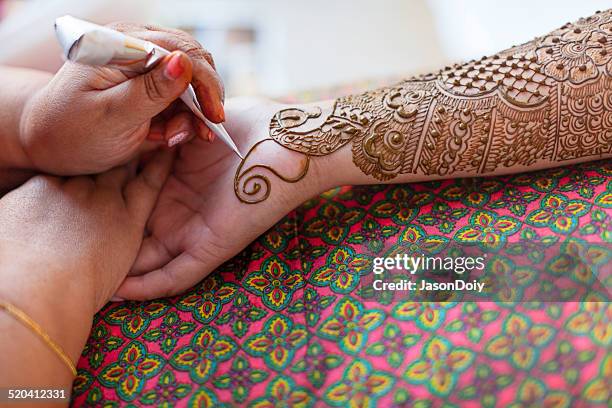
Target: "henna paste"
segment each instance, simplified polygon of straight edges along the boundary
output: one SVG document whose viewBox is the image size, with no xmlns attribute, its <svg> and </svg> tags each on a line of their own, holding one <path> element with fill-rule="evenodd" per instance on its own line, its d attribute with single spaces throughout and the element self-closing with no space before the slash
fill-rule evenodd
<svg viewBox="0 0 612 408">
<path fill-rule="evenodd" d="M 287 183 L 296 183 L 305 177 L 308 171 L 310 161 L 310 157 L 307 156 L 303 166 L 298 175 L 294 177 L 288 177 L 281 174 L 270 166 L 264 165 L 254 165 L 242 170 L 244 165 L 252 153 L 256 151 L 257 147 L 263 143 L 273 141 L 270 139 L 264 139 L 254 144 L 241 162 L 238 168 L 235 176 L 234 185 L 235 194 L 241 202 L 248 204 L 254 204 L 265 200 L 269 197 L 271 189 L 270 179 L 265 174 L 270 173 Z"/>
<path fill-rule="evenodd" d="M 434 74 L 406 80 L 394 86 L 337 99 L 331 113 L 317 128 L 302 130 L 308 122 L 321 116 L 321 111 L 307 112 L 299 108 L 282 109 L 270 121 L 270 137 L 282 146 L 310 157 L 328 155 L 351 142 L 353 162 L 364 173 L 382 181 L 390 180 L 400 174 L 449 176 L 454 173 L 485 174 L 517 165 L 529 166 L 539 161 L 555 163 L 590 157 L 596 158 L 612 153 L 612 10 L 608 10 L 563 26 L 548 35 L 489 57 L 447 67 Z M 258 170 L 258 165 L 242 171 L 243 161 L 236 174 L 236 193 L 243 202 L 240 194 L 260 193 L 261 184 L 254 184 L 252 190 L 238 189 L 238 180 L 251 181 L 261 177 L 266 193 L 257 202 L 267 199 L 270 187 L 269 179 L 254 174 L 244 179 L 246 172 Z M 272 168 L 263 167 L 286 182 L 297 182 L 305 176 L 307 169 L 297 178 L 282 178 Z"/>
</svg>

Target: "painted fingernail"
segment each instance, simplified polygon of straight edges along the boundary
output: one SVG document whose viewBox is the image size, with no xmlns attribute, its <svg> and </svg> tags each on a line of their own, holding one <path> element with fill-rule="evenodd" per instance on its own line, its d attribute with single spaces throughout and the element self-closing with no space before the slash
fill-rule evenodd
<svg viewBox="0 0 612 408">
<path fill-rule="evenodd" d="M 159 142 L 164 140 L 164 137 L 162 133 L 160 132 L 150 132 L 147 137 L 147 140 Z"/>
<path fill-rule="evenodd" d="M 169 139 L 167 143 L 168 147 L 172 147 L 187 140 L 189 136 L 189 132 L 187 131 L 183 131 L 176 134 Z"/>
<path fill-rule="evenodd" d="M 113 296 L 112 298 L 111 296 L 110 302 L 121 302 L 126 300 L 122 298 L 117 296 Z"/>
<path fill-rule="evenodd" d="M 185 72 L 185 68 L 180 54 L 176 53 L 176 54 L 172 55 L 165 68 L 164 73 L 167 78 L 171 80 L 175 80 L 181 76 Z"/>
</svg>

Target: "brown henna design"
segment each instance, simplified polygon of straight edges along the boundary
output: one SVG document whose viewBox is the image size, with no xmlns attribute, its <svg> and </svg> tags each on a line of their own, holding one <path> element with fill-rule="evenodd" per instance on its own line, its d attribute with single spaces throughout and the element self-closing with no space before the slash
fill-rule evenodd
<svg viewBox="0 0 612 408">
<path fill-rule="evenodd" d="M 263 165 L 253 165 L 244 170 L 243 167 L 249 158 L 263 142 L 271 142 L 271 139 L 263 139 L 252 146 L 241 162 L 236 172 L 234 183 L 235 194 L 240 201 L 247 204 L 253 204 L 261 202 L 265 200 L 269 197 L 271 190 L 271 184 L 269 179 L 265 173 L 270 173 L 286 183 L 295 183 L 303 179 L 306 175 L 308 171 L 310 160 L 310 156 L 306 155 L 306 160 L 303 167 L 297 176 L 292 177 L 282 175 L 271 166 Z"/>
<path fill-rule="evenodd" d="M 292 150 L 314 156 L 322 156 L 332 153 L 350 141 L 359 131 L 363 131 L 370 121 L 369 114 L 363 115 L 358 108 L 337 109 L 339 105 L 337 101 L 334 113 L 318 128 L 305 131 L 297 131 L 293 129 L 305 124 L 308 120 L 320 117 L 322 111 L 308 112 L 294 108 L 280 110 L 272 119 L 270 125 L 270 136 L 280 144 Z"/>
<path fill-rule="evenodd" d="M 366 174 L 383 181 L 392 179 L 400 174 L 413 174 L 449 176 L 454 173 L 485 174 L 518 165 L 529 166 L 539 161 L 555 163 L 589 157 L 601 157 L 612 153 L 612 9 L 564 26 L 547 35 L 491 56 L 444 68 L 436 74 L 423 76 L 402 82 L 394 86 L 337 99 L 332 112 L 319 126 L 303 131 L 310 122 L 320 118 L 321 111 L 307 112 L 297 108 L 283 109 L 270 122 L 270 137 L 282 146 L 310 157 L 328 155 L 351 142 L 354 164 Z"/>
</svg>

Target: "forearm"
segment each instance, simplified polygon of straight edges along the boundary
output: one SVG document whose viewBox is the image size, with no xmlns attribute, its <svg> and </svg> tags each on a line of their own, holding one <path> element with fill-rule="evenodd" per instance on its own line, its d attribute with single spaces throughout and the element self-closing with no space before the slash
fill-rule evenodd
<svg viewBox="0 0 612 408">
<path fill-rule="evenodd" d="M 94 311 L 91 298 L 86 285 L 82 285 L 73 279 L 80 274 L 70 272 L 68 268 L 55 266 L 52 262 L 39 263 L 38 258 L 48 259 L 48 257 L 39 257 L 30 249 L 24 250 L 23 244 L 7 241 L 0 241 L 0 278 L 3 283 L 0 287 L 0 299 L 14 305 L 23 311 L 46 331 L 52 340 L 61 346 L 75 365 L 81 353 L 90 330 Z M 0 366 L 7 369 L 0 370 L 0 387 L 61 388 L 70 391 L 73 378 L 69 369 L 51 349 L 27 327 L 0 308 Z"/>
<path fill-rule="evenodd" d="M 0 94 L 0 135 L 0 193 L 8 187 L 13 187 L 31 175 L 32 166 L 21 142 L 22 117 L 27 104 L 33 95 L 46 85 L 51 78 L 51 74 L 25 69 L 0 67 L 0 81 L 3 85 Z"/>
<path fill-rule="evenodd" d="M 319 164 L 335 184 L 353 184 L 379 182 L 409 182 L 440 178 L 496 175 L 562 165 L 612 156 L 612 12 L 606 11 L 557 30 L 548 35 L 489 57 L 445 68 L 436 73 L 405 81 L 391 87 L 340 98 L 333 102 L 310 106 L 288 107 L 277 112 L 270 123 L 269 136 L 287 149 L 305 154 Z"/>
</svg>

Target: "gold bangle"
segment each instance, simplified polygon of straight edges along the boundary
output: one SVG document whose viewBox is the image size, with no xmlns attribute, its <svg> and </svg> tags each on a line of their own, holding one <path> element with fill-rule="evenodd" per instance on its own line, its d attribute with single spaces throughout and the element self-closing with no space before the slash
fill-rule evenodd
<svg viewBox="0 0 612 408">
<path fill-rule="evenodd" d="M 74 376 L 77 374 L 76 367 L 61 347 L 51 339 L 44 329 L 33 320 L 23 311 L 10 303 L 0 300 L 0 309 L 4 309 L 10 315 L 19 321 L 44 341 L 68 367 Z"/>
</svg>

